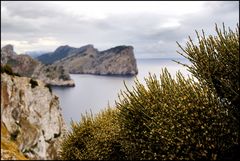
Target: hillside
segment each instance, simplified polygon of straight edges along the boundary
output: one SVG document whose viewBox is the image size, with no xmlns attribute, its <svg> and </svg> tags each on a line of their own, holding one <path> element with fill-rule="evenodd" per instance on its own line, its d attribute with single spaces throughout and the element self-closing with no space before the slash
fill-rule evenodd
<svg viewBox="0 0 240 161">
<path fill-rule="evenodd" d="M 45 65 L 27 55 L 22 54 L 20 55 L 16 54 L 12 45 L 5 45 L 1 50 L 1 65 L 4 65 L 8 64 L 13 70 L 13 72 L 17 73 L 22 76 L 30 77 L 41 80 L 48 84 L 52 85 L 63 86 L 74 86 L 74 82 L 71 79 L 69 74 L 62 65 Z"/>
</svg>

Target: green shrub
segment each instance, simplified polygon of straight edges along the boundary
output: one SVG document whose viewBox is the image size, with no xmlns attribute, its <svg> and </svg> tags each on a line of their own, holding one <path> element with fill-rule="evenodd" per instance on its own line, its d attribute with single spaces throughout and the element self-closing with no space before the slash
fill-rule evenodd
<svg viewBox="0 0 240 161">
<path fill-rule="evenodd" d="M 94 117 L 88 114 L 84 115 L 79 123 L 71 122 L 72 129 L 72 133 L 71 131 L 64 140 L 61 149 L 61 155 L 62 159 L 67 160 L 97 160 L 124 159 L 123 150 L 121 146 L 118 134 L 119 129 L 118 125 L 118 121 L 116 118 L 116 109 L 111 109 L 109 108 L 101 113 Z"/>
<path fill-rule="evenodd" d="M 224 106 L 208 87 L 200 84 L 192 79 L 185 79 L 179 72 L 176 77 L 175 81 L 166 70 L 164 70 L 159 80 L 154 76 L 150 76 L 146 81 L 146 87 L 137 81 L 133 91 L 122 92 L 119 102 L 117 104 L 117 109 L 109 109 L 99 114 L 95 117 L 88 115 L 83 116 L 79 123 L 72 123 L 72 132 L 69 132 L 62 145 L 61 153 L 62 159 L 97 160 L 106 160 L 110 159 L 129 160 L 186 160 L 204 159 L 215 160 L 221 158 L 221 155 L 233 145 L 237 144 L 238 132 L 235 122 L 232 121 L 232 115 L 228 107 Z"/>
<path fill-rule="evenodd" d="M 240 93 L 239 80 L 239 26 L 233 31 L 229 28 L 227 31 L 223 23 L 223 30 L 219 29 L 216 24 L 216 36 L 211 36 L 206 37 L 203 30 L 200 36 L 196 30 L 198 41 L 195 45 L 190 37 L 184 49 L 178 42 L 179 47 L 182 49 L 182 52 L 177 52 L 188 59 L 192 62 L 191 66 L 186 65 L 188 69 L 200 82 L 208 85 L 219 97 L 224 102 L 228 102 L 237 109 L 238 117 L 239 119 L 240 115 L 240 101 L 239 94 Z"/>
<path fill-rule="evenodd" d="M 16 76 L 21 76 L 17 73 L 14 73 L 10 65 L 6 64 L 3 66 L 1 64 L 1 73 L 5 73 L 9 75 Z"/>
<path fill-rule="evenodd" d="M 240 117 L 240 101 L 239 95 L 240 91 L 239 84 L 239 27 L 238 23 L 234 32 L 229 27 L 227 31 L 223 23 L 223 30 L 219 29 L 216 24 L 216 30 L 217 36 L 211 36 L 206 37 L 204 31 L 202 31 L 202 35 L 199 35 L 197 31 L 196 32 L 198 39 L 198 43 L 194 44 L 190 37 L 186 47 L 184 48 L 178 43 L 179 46 L 182 50 L 182 52 L 177 52 L 188 59 L 192 62 L 191 66 L 184 64 L 188 69 L 199 81 L 199 83 L 207 85 L 221 101 L 221 103 L 229 107 L 230 112 L 235 114 L 232 119 L 236 124 L 236 129 L 240 130 L 239 129 Z M 226 154 L 223 154 L 223 159 L 228 158 L 239 158 L 237 151 L 240 151 L 239 140 L 239 136 L 238 138 L 237 145 L 234 145 L 226 151 Z M 238 130 L 238 137 L 240 133 Z"/>
<path fill-rule="evenodd" d="M 66 80 L 70 80 L 70 76 L 66 70 L 63 66 L 60 66 L 58 70 L 59 70 L 60 74 L 59 77 L 59 79 Z"/>
<path fill-rule="evenodd" d="M 232 160 L 237 159 L 239 148 L 239 112 L 235 112 L 239 105 L 239 87 L 238 75 L 239 69 L 239 30 L 226 32 L 224 28 L 223 34 L 216 26 L 218 35 L 206 38 L 204 34 L 201 38 L 197 33 L 199 40 L 199 45 L 194 45 L 191 39 L 187 44 L 186 50 L 179 45 L 186 55 L 180 53 L 191 61 L 192 65 L 186 65 L 188 69 L 195 77 L 189 78 L 184 78 L 181 73 L 177 73 L 176 80 L 172 78 L 167 69 L 164 69 L 158 80 L 154 74 L 145 79 L 146 85 L 140 83 L 136 81 L 132 91 L 128 89 L 120 94 L 118 103 L 116 101 L 116 109 L 109 109 L 99 114 L 95 117 L 88 115 L 83 116 L 79 123 L 72 123 L 72 130 L 67 136 L 62 144 L 61 153 L 62 159 L 77 159 L 98 160 L 102 159 L 106 160 L 110 159 L 131 160 L 211 160 L 229 159 Z"/>
<path fill-rule="evenodd" d="M 7 65 L 1 66 L 1 73 L 6 73 L 10 75 L 13 75 L 14 74 L 10 65 L 6 64 Z"/>
<path fill-rule="evenodd" d="M 34 87 L 38 86 L 38 82 L 35 80 L 34 80 L 31 78 L 29 83 L 31 84 L 31 88 L 36 88 Z"/>
<path fill-rule="evenodd" d="M 180 72 L 176 76 L 176 80 L 172 79 L 166 68 L 158 81 L 155 75 L 146 79 L 146 87 L 137 81 L 133 91 L 122 92 L 122 98 L 116 107 L 120 110 L 118 117 L 121 131 L 119 135 L 122 137 L 122 145 L 125 149 L 127 158 L 131 160 L 183 160 L 207 159 L 214 160 L 219 158 L 222 153 L 235 143 L 237 143 L 238 134 L 236 124 L 231 121 L 232 118 L 228 108 L 222 105 L 208 87 L 199 84 L 192 79 L 185 79 Z"/>
<path fill-rule="evenodd" d="M 51 71 L 50 70 L 48 67 L 46 70 L 47 73 Z"/>
<path fill-rule="evenodd" d="M 14 131 L 14 132 L 10 134 L 10 140 L 12 141 L 16 141 L 17 137 L 20 132 L 21 131 L 18 130 Z"/>
<path fill-rule="evenodd" d="M 4 69 L 2 65 L 1 66 L 1 73 L 4 73 Z"/>
</svg>

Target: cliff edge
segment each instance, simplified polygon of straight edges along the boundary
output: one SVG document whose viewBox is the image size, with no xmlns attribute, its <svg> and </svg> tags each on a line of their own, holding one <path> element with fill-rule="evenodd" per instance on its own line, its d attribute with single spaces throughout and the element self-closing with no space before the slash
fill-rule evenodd
<svg viewBox="0 0 240 161">
<path fill-rule="evenodd" d="M 136 60 L 134 54 L 134 48 L 131 46 L 127 46 L 123 45 L 114 47 L 104 51 L 99 51 L 92 45 L 86 45 L 79 48 L 76 48 L 65 45 L 66 46 L 61 46 L 57 48 L 54 52 L 42 55 L 36 58 L 44 64 L 50 64 L 59 66 L 60 65 L 64 66 L 70 73 L 75 74 L 86 74 L 107 75 L 126 75 L 133 76 L 137 74 L 138 72 Z"/>
<path fill-rule="evenodd" d="M 20 152 L 24 154 L 27 158 L 32 159 L 57 159 L 59 152 L 59 147 L 63 137 L 66 133 L 66 125 L 62 116 L 60 107 L 58 97 L 53 94 L 50 89 L 46 87 L 45 83 L 39 80 L 34 80 L 30 78 L 24 77 L 12 76 L 2 72 L 1 77 L 1 125 L 5 125 L 4 126 L 9 134 L 10 134 L 8 139 L 14 142 L 17 146 Z"/>
<path fill-rule="evenodd" d="M 5 45 L 1 50 L 1 65 L 9 64 L 8 65 L 12 67 L 13 72 L 20 74 L 22 76 L 30 77 L 41 80 L 47 84 L 61 86 L 73 86 L 75 85 L 73 80 L 71 79 L 69 74 L 61 64 L 57 66 L 58 65 L 45 65 L 27 55 L 21 54 L 19 55 L 14 52 L 14 49 L 12 45 Z"/>
</svg>

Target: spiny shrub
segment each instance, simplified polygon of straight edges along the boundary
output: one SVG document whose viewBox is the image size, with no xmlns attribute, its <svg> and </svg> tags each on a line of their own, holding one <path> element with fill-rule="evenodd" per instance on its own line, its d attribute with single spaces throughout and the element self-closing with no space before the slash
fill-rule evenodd
<svg viewBox="0 0 240 161">
<path fill-rule="evenodd" d="M 234 118 L 231 120 L 236 123 L 236 127 L 239 127 L 240 119 L 240 101 L 239 94 L 240 90 L 239 85 L 239 31 L 239 24 L 233 32 L 229 27 L 227 31 L 223 23 L 223 30 L 219 29 L 217 24 L 215 28 L 216 32 L 216 36 L 209 35 L 211 36 L 206 37 L 203 30 L 201 36 L 196 30 L 198 41 L 195 45 L 190 37 L 186 47 L 184 48 L 178 43 L 179 47 L 181 48 L 182 52 L 177 52 L 188 59 L 192 62 L 191 66 L 184 64 L 188 69 L 199 81 L 199 83 L 207 85 L 214 93 L 221 100 L 222 104 L 228 104 L 229 110 L 234 113 Z M 240 141 L 238 137 L 238 142 L 237 146 L 233 146 L 224 154 L 226 158 L 240 157 L 236 155 L 240 149 L 239 143 Z M 239 137 L 240 132 L 238 130 L 238 135 Z"/>
<path fill-rule="evenodd" d="M 71 124 L 72 130 L 65 138 L 61 147 L 61 155 L 62 159 L 67 160 L 97 160 L 124 159 L 123 150 L 121 146 L 120 141 L 118 134 L 119 129 L 118 125 L 118 121 L 116 118 L 116 109 L 110 109 L 110 108 L 100 113 L 95 117 L 91 115 L 87 114 L 82 116 L 80 123 L 72 122 Z"/>
<path fill-rule="evenodd" d="M 183 48 L 178 42 L 178 44 L 182 51 L 178 53 L 190 60 L 192 63 L 192 65 L 186 65 L 191 73 L 198 79 L 200 83 L 204 83 L 208 85 L 218 96 L 223 102 L 229 102 L 230 106 L 234 106 L 238 112 L 238 117 L 240 117 L 240 101 L 239 95 L 240 91 L 239 82 L 239 29 L 239 24 L 234 31 L 230 29 L 226 30 L 223 23 L 223 30 L 219 29 L 217 25 L 215 29 L 217 35 L 215 36 L 209 35 L 211 36 L 206 37 L 204 32 L 202 29 L 202 36 L 196 30 L 197 39 L 198 37 L 198 43 L 194 44 L 190 36 L 185 48 Z"/>
<path fill-rule="evenodd" d="M 38 86 L 38 82 L 36 80 L 32 79 L 31 78 L 29 83 L 31 84 L 31 88 L 36 88 L 34 87 Z"/>
<path fill-rule="evenodd" d="M 77 159 L 98 160 L 102 159 L 153 160 L 203 160 L 238 159 L 235 154 L 240 152 L 232 150 L 233 146 L 239 148 L 239 120 L 234 109 L 239 108 L 239 102 L 235 99 L 239 99 L 239 82 L 238 78 L 239 66 L 239 29 L 235 32 L 230 30 L 222 32 L 216 27 L 218 35 L 214 37 L 213 36 L 205 37 L 204 32 L 202 37 L 198 36 L 199 40 L 199 45 L 194 45 L 191 39 L 187 44 L 186 50 L 180 46 L 186 55 L 182 54 L 191 61 L 193 65 L 189 66 L 186 65 L 195 78 L 184 78 L 181 73 L 177 73 L 176 79 L 172 79 L 167 69 L 163 70 L 159 80 L 154 74 L 145 79 L 147 85 L 143 85 L 137 81 L 131 92 L 128 88 L 119 96 L 120 100 L 116 104 L 117 109 L 108 111 L 101 113 L 94 117 L 88 115 L 84 116 L 80 122 L 72 124 L 72 132 L 69 133 L 62 145 L 62 152 L 61 154 L 63 159 Z"/>
<path fill-rule="evenodd" d="M 185 160 L 206 159 L 215 160 L 226 150 L 235 143 L 238 136 L 236 125 L 231 120 L 232 118 L 228 108 L 220 103 L 212 91 L 206 86 L 201 85 L 190 78 L 185 79 L 180 72 L 176 76 L 176 80 L 172 79 L 166 68 L 158 81 L 155 75 L 146 79 L 146 87 L 137 81 L 133 91 L 123 92 L 119 103 L 116 105 L 119 110 L 118 117 L 120 128 L 120 135 L 122 139 L 122 145 L 125 149 L 127 158 L 131 160 Z"/>
</svg>

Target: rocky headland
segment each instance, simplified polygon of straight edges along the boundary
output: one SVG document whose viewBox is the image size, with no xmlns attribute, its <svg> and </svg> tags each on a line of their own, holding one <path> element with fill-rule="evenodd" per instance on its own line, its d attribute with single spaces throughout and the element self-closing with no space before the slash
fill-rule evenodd
<svg viewBox="0 0 240 161">
<path fill-rule="evenodd" d="M 108 75 L 126 75 L 133 76 L 138 73 L 137 65 L 132 46 L 119 46 L 103 51 L 99 51 L 92 45 L 88 45 L 78 48 L 71 47 L 67 45 L 58 47 L 55 51 L 51 53 L 47 53 L 37 57 L 37 61 L 38 60 L 45 64 L 58 65 L 56 66 L 62 65 L 72 74 L 87 74 Z"/>
<path fill-rule="evenodd" d="M 12 69 L 14 73 L 17 73 L 22 76 L 30 77 L 41 80 L 47 84 L 59 86 L 73 86 L 75 85 L 73 80 L 71 79 L 69 74 L 64 67 L 65 66 L 59 65 L 46 65 L 34 59 L 27 55 L 23 54 L 19 54 L 19 55 L 15 53 L 12 45 L 5 45 L 1 50 L 1 66 L 8 64 Z"/>
</svg>

